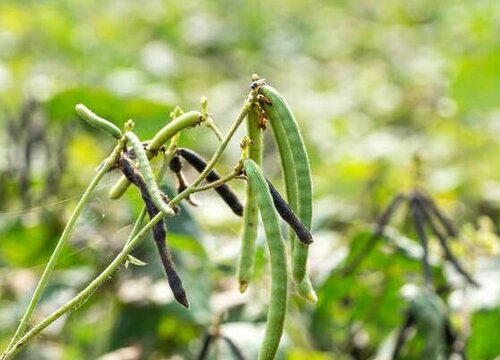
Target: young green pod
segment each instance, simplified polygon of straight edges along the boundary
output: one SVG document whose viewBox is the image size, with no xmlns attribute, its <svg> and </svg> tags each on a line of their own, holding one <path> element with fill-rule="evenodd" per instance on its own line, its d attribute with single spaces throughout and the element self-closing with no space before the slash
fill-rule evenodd
<svg viewBox="0 0 500 360">
<path fill-rule="evenodd" d="M 255 249 L 255 245 L 258 233 L 258 208 L 254 191 L 247 181 L 246 186 L 246 200 L 243 213 L 243 217 L 242 240 L 237 272 L 237 276 L 239 284 L 239 290 L 243 293 L 247 288 L 252 278 L 254 270 Z M 263 143 L 262 130 L 259 121 L 260 112 L 257 104 L 253 104 L 251 107 L 247 116 L 247 133 L 252 143 L 249 149 L 249 158 L 253 160 L 259 167 L 262 163 Z"/>
<path fill-rule="evenodd" d="M 285 182 L 287 183 L 287 173 L 291 167 L 295 172 L 295 187 L 291 184 L 287 184 L 287 195 L 289 196 L 296 197 L 296 206 L 294 206 L 292 199 L 288 199 L 293 211 L 297 211 L 298 217 L 305 226 L 310 230 L 312 217 L 312 183 L 309 162 L 305 146 L 296 121 L 288 105 L 283 97 L 272 87 L 264 84 L 258 88 L 258 92 L 264 97 L 261 100 L 261 105 L 268 117 L 277 141 L 282 161 L 283 168 L 285 172 Z M 308 249 L 307 245 L 302 243 L 294 244 L 293 252 L 292 267 L 294 279 L 298 284 L 303 281 L 306 273 Z"/>
<path fill-rule="evenodd" d="M 170 140 L 174 135 L 187 128 L 193 127 L 198 125 L 203 121 L 203 117 L 201 113 L 197 111 L 192 111 L 185 113 L 174 119 L 162 128 L 153 138 L 148 144 L 146 151 L 146 155 L 148 160 L 154 157 L 164 144 Z M 130 183 L 125 177 L 121 177 L 110 191 L 109 196 L 112 199 L 117 199 L 121 197 L 129 187 Z"/>
<path fill-rule="evenodd" d="M 189 302 L 180 277 L 177 272 L 170 252 L 166 243 L 166 233 L 164 221 L 161 221 L 154 226 L 152 230 L 155 242 L 169 285 L 177 302 L 189 309 Z M 123 156 L 118 160 L 118 165 L 124 175 L 128 180 L 139 188 L 143 200 L 150 219 L 154 218 L 159 212 L 158 208 L 156 207 L 151 198 L 148 188 L 144 179 L 134 166 L 131 160 Z"/>
<path fill-rule="evenodd" d="M 77 114 L 84 120 L 92 126 L 97 128 L 105 132 L 109 135 L 119 140 L 122 136 L 122 131 L 115 125 L 109 121 L 100 117 L 93 112 L 84 105 L 82 104 L 77 104 L 75 108 Z"/>
<path fill-rule="evenodd" d="M 318 298 L 315 290 L 314 289 L 312 284 L 310 278 L 306 275 L 304 279 L 301 283 L 296 284 L 297 289 L 300 296 L 308 302 L 312 304 L 316 304 L 318 300 Z"/>
<path fill-rule="evenodd" d="M 269 187 L 270 191 L 276 210 L 283 220 L 287 222 L 296 234 L 298 239 L 303 243 L 308 245 L 313 242 L 312 234 L 300 221 L 290 208 L 279 192 L 276 189 L 269 180 L 266 179 Z"/>
<path fill-rule="evenodd" d="M 161 129 L 153 138 L 148 145 L 147 150 L 148 156 L 155 155 L 158 150 L 177 133 L 187 128 L 196 126 L 200 124 L 203 120 L 203 116 L 200 112 L 196 111 L 191 111 L 181 115 L 173 120 Z"/>
<path fill-rule="evenodd" d="M 288 202 L 293 212 L 297 214 L 298 206 L 298 198 L 297 179 L 294 162 L 284 128 L 280 121 L 271 121 L 271 125 L 274 133 L 281 159 L 283 174 L 284 174 L 285 186 Z M 317 295 L 307 274 L 302 281 L 296 284 L 299 295 L 308 302 L 314 304 L 318 300 Z M 295 237 L 293 232 L 290 232 L 289 237 L 293 250 L 295 242 Z"/>
<path fill-rule="evenodd" d="M 163 201 L 160 190 L 158 188 L 145 151 L 142 144 L 136 135 L 132 132 L 129 131 L 125 133 L 126 139 L 131 146 L 135 153 L 138 165 L 146 185 L 152 201 L 158 209 L 166 214 L 171 216 L 176 213 Z"/>
<path fill-rule="evenodd" d="M 283 330 L 287 304 L 287 273 L 286 252 L 278 221 L 277 215 L 269 189 L 265 179 L 258 165 L 252 160 L 249 159 L 244 161 L 244 167 L 250 185 L 255 191 L 258 206 L 264 226 L 270 257 L 271 267 L 271 297 L 269 303 L 269 307 L 266 327 L 263 341 L 260 348 L 259 356 L 259 360 L 270 359 L 274 359 L 278 349 Z"/>
<path fill-rule="evenodd" d="M 214 188 L 214 189 L 235 214 L 239 216 L 243 216 L 243 206 L 237 196 L 228 184 L 224 184 L 219 186 Z M 179 148 L 177 153 L 181 156 L 192 166 L 200 173 L 204 171 L 207 165 L 207 163 L 200 155 L 193 151 L 183 148 Z M 205 180 L 210 183 L 219 180 L 220 178 L 219 174 L 214 170 L 210 171 Z"/>
</svg>

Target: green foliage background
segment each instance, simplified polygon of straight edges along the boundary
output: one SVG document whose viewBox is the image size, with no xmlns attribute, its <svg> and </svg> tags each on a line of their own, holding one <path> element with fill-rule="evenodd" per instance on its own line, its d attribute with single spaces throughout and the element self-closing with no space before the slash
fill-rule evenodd
<svg viewBox="0 0 500 360">
<path fill-rule="evenodd" d="M 198 109 L 200 96 L 206 95 L 216 123 L 225 131 L 237 113 L 247 92 L 251 73 L 258 73 L 285 95 L 300 124 L 311 156 L 315 189 L 314 244 L 311 250 L 310 270 L 321 301 L 314 307 L 293 296 L 280 358 L 293 359 L 386 359 L 387 346 L 402 323 L 407 301 L 402 295 L 421 285 L 420 265 L 411 250 L 415 235 L 405 230 L 399 213 L 393 238 L 384 238 L 355 275 L 343 278 L 337 274 L 350 249 L 355 251 L 367 238 L 373 221 L 390 198 L 413 184 L 412 158 L 417 151 L 423 159 L 424 185 L 462 230 L 462 240 L 452 244 L 453 249 L 484 286 L 480 289 L 447 289 L 442 296 L 449 306 L 454 327 L 466 341 L 469 359 L 492 359 L 500 355 L 499 262 L 500 167 L 495 164 L 500 155 L 500 85 L 500 2 L 490 0 L 328 1 L 104 1 L 90 0 L 60 1 L 3 0 L 0 4 L 0 318 L 0 348 L 4 348 L 30 296 L 33 287 L 71 211 L 95 169 L 113 145 L 111 140 L 83 124 L 74 114 L 74 105 L 80 102 L 119 125 L 131 117 L 141 138 L 147 139 L 168 121 L 168 114 L 176 104 L 185 110 Z M 221 312 L 226 312 L 221 329 L 235 340 L 250 359 L 255 357 L 265 320 L 269 278 L 263 238 L 259 242 L 256 279 L 248 295 L 238 295 L 234 272 L 238 254 L 240 221 L 212 194 L 202 194 L 199 209 L 186 208 L 169 225 L 169 239 L 193 306 L 188 312 L 173 303 L 150 241 L 134 254 L 150 265 L 123 269 L 79 309 L 50 328 L 18 357 L 24 359 L 95 359 L 122 348 L 134 359 L 192 358 L 199 347 L 201 336 Z M 95 276 L 119 250 L 141 203 L 136 193 L 130 191 L 122 201 L 109 201 L 106 195 L 116 176 L 111 174 L 88 206 L 39 308 L 38 319 L 53 310 Z M 200 128 L 187 132 L 181 142 L 208 156 L 217 146 L 208 130 Z M 279 184 L 280 174 L 271 136 L 266 137 L 265 171 Z M 437 279 L 460 284 L 439 259 L 440 249 L 431 245 Z M 219 169 L 228 172 L 239 156 L 238 138 L 233 141 Z M 419 358 L 418 338 L 406 351 L 407 358 Z M 224 345 L 220 345 L 220 358 L 228 358 Z"/>
</svg>

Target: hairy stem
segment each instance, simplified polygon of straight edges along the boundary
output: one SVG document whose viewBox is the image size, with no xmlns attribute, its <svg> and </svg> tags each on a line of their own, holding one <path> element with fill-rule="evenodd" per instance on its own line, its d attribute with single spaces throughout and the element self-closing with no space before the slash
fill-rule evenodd
<svg viewBox="0 0 500 360">
<path fill-rule="evenodd" d="M 214 134 L 216 138 L 217 138 L 219 142 L 222 142 L 223 140 L 224 139 L 222 134 L 218 128 L 215 124 L 212 118 L 208 117 L 206 121 L 205 122 L 206 127 L 210 129 Z"/>
<path fill-rule="evenodd" d="M 161 212 L 152 219 L 134 236 L 126 244 L 122 250 L 101 274 L 97 277 L 83 290 L 77 295 L 39 323 L 23 336 L 21 336 L 38 301 L 45 285 L 64 244 L 67 240 L 85 203 L 101 178 L 116 161 L 124 146 L 124 141 L 120 141 L 109 158 L 105 162 L 80 201 L 63 234 L 50 260 L 40 282 L 44 281 L 42 286 L 37 286 L 40 290 L 35 290 L 36 301 L 32 301 L 8 349 L 3 354 L 0 360 L 9 360 L 35 336 L 65 313 L 77 308 L 115 272 L 120 265 L 126 261 L 128 255 L 141 241 L 147 232 L 152 229 L 155 224 L 162 220 L 165 214 Z M 255 96 L 253 91 L 247 98 L 238 117 L 205 169 L 199 176 L 193 184 L 169 202 L 168 206 L 173 207 L 193 192 L 198 185 L 203 181 L 220 159 L 229 142 L 245 117 Z M 142 222 L 138 219 L 132 231 L 137 230 Z"/>
<path fill-rule="evenodd" d="M 197 187 L 192 191 L 195 192 L 199 192 L 209 190 L 220 186 L 225 184 L 230 181 L 239 176 L 242 174 L 242 165 L 240 168 L 239 164 L 234 170 L 225 176 L 213 182 L 211 182 L 205 185 Z"/>
<path fill-rule="evenodd" d="M 162 220 L 165 214 L 160 212 L 143 227 L 138 233 L 122 250 L 101 274 L 94 279 L 88 286 L 77 295 L 39 323 L 23 336 L 4 353 L 1 359 L 6 360 L 12 359 L 15 354 L 23 347 L 35 336 L 65 313 L 76 309 L 86 301 L 92 294 L 96 290 L 107 280 L 108 280 L 118 267 L 127 260 L 127 255 L 139 244 L 149 230 L 151 230 L 158 222 Z"/>
<path fill-rule="evenodd" d="M 60 238 L 59 239 L 53 252 L 36 287 L 32 297 L 15 333 L 12 338 L 7 349 L 11 349 L 14 344 L 23 334 L 28 324 L 32 314 L 39 301 L 44 289 L 61 253 L 63 248 L 69 240 L 78 219 L 85 205 L 88 201 L 93 191 L 106 173 L 115 163 L 125 143 L 121 139 L 111 154 L 104 162 L 90 183 L 74 210 Z"/>
<path fill-rule="evenodd" d="M 178 198 L 182 199 L 186 197 L 196 191 L 197 186 L 205 179 L 215 166 L 220 159 L 229 142 L 232 138 L 234 134 L 245 118 L 255 97 L 253 92 L 248 95 L 248 96 L 236 120 L 233 124 L 228 133 L 224 139 L 221 143 L 218 149 L 209 162 L 204 170 L 200 174 L 196 180 L 187 188 L 175 197 L 171 202 L 171 203 L 175 201 L 178 203 Z"/>
</svg>

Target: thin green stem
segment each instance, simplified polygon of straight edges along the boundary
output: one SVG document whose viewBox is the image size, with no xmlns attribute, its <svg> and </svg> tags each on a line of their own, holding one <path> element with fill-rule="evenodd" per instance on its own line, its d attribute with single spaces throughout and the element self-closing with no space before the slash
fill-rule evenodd
<svg viewBox="0 0 500 360">
<path fill-rule="evenodd" d="M 255 93 L 251 92 L 248 96 L 236 120 L 233 124 L 228 133 L 224 139 L 221 143 L 218 149 L 209 162 L 204 170 L 200 174 L 198 178 L 187 188 L 175 197 L 169 204 L 170 206 L 173 202 L 177 203 L 184 198 L 196 191 L 196 189 L 201 182 L 205 179 L 219 161 L 223 153 L 234 134 L 245 118 L 252 104 L 255 100 Z"/>
<path fill-rule="evenodd" d="M 165 214 L 160 212 L 143 227 L 138 233 L 122 250 L 101 274 L 94 279 L 88 286 L 77 295 L 39 323 L 16 342 L 4 353 L 1 359 L 6 360 L 10 359 L 35 336 L 65 313 L 76 309 L 80 306 L 91 296 L 93 292 L 109 279 L 116 269 L 127 259 L 127 255 L 138 245 L 149 230 L 160 221 L 162 220 Z"/>
<path fill-rule="evenodd" d="M 145 206 L 143 206 L 136 220 L 127 240 L 126 244 L 130 243 L 134 237 L 140 230 L 145 218 L 147 212 Z"/>
<path fill-rule="evenodd" d="M 88 186 L 73 212 L 60 238 L 59 239 L 53 252 L 36 287 L 29 304 L 9 344 L 7 349 L 11 349 L 13 345 L 23 334 L 28 324 L 32 314 L 37 305 L 60 255 L 63 248 L 69 239 L 80 215 L 91 194 L 102 178 L 114 164 L 125 144 L 121 139 L 118 144 L 114 149 L 110 156 L 106 159 Z"/>
<path fill-rule="evenodd" d="M 139 244 L 146 233 L 154 227 L 158 222 L 162 220 L 165 214 L 161 212 L 152 219 L 126 244 L 122 250 L 101 274 L 92 281 L 88 286 L 72 299 L 66 303 L 53 313 L 39 323 L 23 336 L 13 341 L 11 346 L 2 355 L 1 360 L 9 360 L 35 336 L 65 313 L 78 308 L 98 288 L 111 276 L 121 264 L 125 262 L 129 253 Z M 169 202 L 169 206 L 174 207 L 190 194 L 205 178 L 217 163 L 232 137 L 241 123 L 244 119 L 255 97 L 254 91 L 247 98 L 237 119 L 220 145 L 219 148 L 210 161 L 206 168 L 199 176 L 193 184 Z M 124 145 L 124 142 L 120 142 L 99 172 L 100 176 L 98 180 L 103 176 L 119 155 Z M 140 221 L 137 221 L 133 230 L 139 228 Z M 91 194 L 86 192 L 80 202 Z M 92 185 L 95 181 L 94 188 L 98 181 L 93 180 Z M 104 172 L 103 168 L 107 168 Z"/>
<path fill-rule="evenodd" d="M 219 141 L 220 142 L 224 141 L 222 140 L 224 139 L 222 134 L 218 128 L 215 124 L 212 118 L 208 117 L 205 122 L 206 127 L 207 127 L 212 131 Z"/>
<path fill-rule="evenodd" d="M 211 182 L 203 186 L 196 187 L 193 191 L 193 193 L 198 192 L 199 192 L 211 189 L 218 187 L 232 180 L 238 176 L 242 174 L 242 166 L 238 165 L 232 172 L 221 178 L 213 182 Z"/>
</svg>

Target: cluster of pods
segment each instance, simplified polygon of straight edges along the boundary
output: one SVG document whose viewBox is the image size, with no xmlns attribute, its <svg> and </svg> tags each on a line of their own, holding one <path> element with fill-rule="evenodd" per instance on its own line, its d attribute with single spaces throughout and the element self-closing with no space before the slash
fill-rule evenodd
<svg viewBox="0 0 500 360">
<path fill-rule="evenodd" d="M 130 254 L 145 233 L 151 230 L 170 288 L 176 301 L 187 309 L 190 305 L 188 294 L 176 269 L 166 238 L 167 231 L 163 217 L 176 215 L 179 211 L 178 204 L 183 200 L 197 206 L 193 193 L 213 189 L 236 215 L 243 218 L 241 247 L 237 270 L 237 276 L 240 292 L 245 292 L 251 284 L 253 278 L 259 215 L 263 224 L 271 268 L 271 286 L 266 326 L 259 353 L 259 359 L 274 359 L 282 337 L 291 283 L 299 295 L 311 303 L 316 303 L 317 297 L 307 273 L 308 250 L 313 238 L 311 233 L 312 207 L 312 184 L 309 160 L 299 128 L 290 108 L 281 94 L 263 80 L 254 75 L 250 92 L 237 119 L 225 137 L 221 135 L 206 110 L 206 100 L 202 101 L 202 111 L 183 112 L 177 108 L 172 114 L 172 120 L 147 141 L 141 141 L 133 131 L 134 123 L 130 119 L 125 125 L 123 131 L 112 123 L 98 116 L 82 104 L 76 106 L 76 113 L 91 125 L 116 138 L 117 146 L 103 164 L 82 199 L 84 204 L 92 190 L 106 171 L 117 170 L 121 172 L 121 177 L 110 191 L 110 199 L 119 199 L 132 184 L 139 190 L 144 206 L 134 225 L 124 249 L 106 269 L 84 290 L 22 337 L 21 336 L 44 287 L 69 230 L 64 231 L 23 319 L 3 359 L 9 359 L 30 339 L 87 296 L 104 282 L 106 278 L 124 262 L 143 264 Z M 447 239 L 457 236 L 457 231 L 428 195 L 416 187 L 411 192 L 398 194 L 382 214 L 373 234 L 364 247 L 344 269 L 343 275 L 353 272 L 382 235 L 394 212 L 405 200 L 408 204 L 416 234 L 423 250 L 422 261 L 426 294 L 411 304 L 394 353 L 396 357 L 409 327 L 420 324 L 436 324 L 437 333 L 431 339 L 448 338 L 450 343 L 455 343 L 449 322 L 432 290 L 432 280 L 428 258 L 428 241 L 426 227 L 436 236 L 447 260 L 470 284 L 477 285 L 476 281 L 465 271 L 448 247 Z M 179 135 L 185 130 L 203 124 L 212 129 L 220 141 L 219 148 L 208 162 L 194 150 L 178 147 Z M 285 193 L 283 197 L 263 173 L 263 134 L 269 123 L 280 157 Z M 242 156 L 232 172 L 222 177 L 214 169 L 236 131 L 246 119 L 247 134 L 241 143 Z M 236 358 L 243 358 L 242 353 L 230 339 L 219 333 L 207 332 L 198 359 L 204 359 L 211 343 L 218 339 L 226 341 Z M 158 184 L 168 171 L 173 175 L 177 183 L 177 194 L 171 200 L 160 190 Z M 242 203 L 228 183 L 235 178 L 246 179 L 246 198 Z M 183 172 L 185 163 L 199 173 L 198 178 L 189 184 Z M 150 161 L 157 156 L 163 157 L 163 165 L 156 175 L 152 172 Z M 283 235 L 280 218 L 288 224 L 289 252 Z M 83 206 L 77 206 L 70 222 L 73 227 Z M 429 317 L 421 317 L 421 308 L 428 309 Z M 146 215 L 151 220 L 144 225 Z M 429 354 L 435 350 L 429 348 Z"/>
<path fill-rule="evenodd" d="M 247 124 L 247 135 L 242 143 L 243 153 L 241 160 L 230 175 L 222 178 L 213 168 L 217 160 L 208 162 L 193 150 L 177 147 L 177 140 L 181 131 L 208 121 L 208 113 L 193 111 L 177 115 L 149 141 L 142 142 L 133 131 L 133 122 L 125 123 L 125 134 L 113 124 L 95 114 L 83 105 L 77 105 L 76 110 L 81 117 L 93 126 L 99 128 L 123 143 L 122 150 L 111 169 L 119 169 L 123 176 L 112 189 L 109 197 L 118 200 L 132 183 L 139 189 L 145 207 L 138 221 L 139 227 L 146 213 L 151 220 L 161 213 L 165 216 L 175 216 L 179 208 L 159 190 L 158 183 L 159 177 L 154 177 L 149 160 L 163 152 L 165 162 L 177 181 L 177 196 L 196 206 L 196 200 L 191 196 L 194 191 L 214 189 L 235 214 L 243 217 L 242 243 L 237 273 L 240 291 L 245 292 L 252 280 L 259 219 L 259 213 L 262 220 L 268 247 L 271 266 L 271 290 L 266 327 L 258 359 L 273 359 L 276 355 L 283 331 L 289 288 L 289 276 L 286 247 L 279 221 L 279 217 L 289 225 L 288 235 L 291 246 L 291 274 L 299 294 L 313 304 L 317 298 L 306 271 L 309 245 L 314 241 L 310 231 L 312 212 L 312 184 L 308 156 L 296 121 L 284 98 L 263 80 L 254 77 L 251 86 L 251 92 L 244 106 L 244 113 Z M 165 223 L 161 221 L 153 226 L 152 233 L 169 284 L 176 301 L 189 309 L 188 296 L 176 269 L 166 241 Z M 281 160 L 286 200 L 263 174 L 261 166 L 263 153 L 263 132 L 270 122 Z M 227 182 L 235 177 L 246 178 L 246 200 L 243 205 Z M 184 161 L 200 173 L 200 181 L 205 180 L 207 185 L 198 187 L 199 182 L 188 185 L 182 171 Z M 138 261 L 130 256 L 129 261 Z"/>
</svg>

